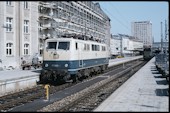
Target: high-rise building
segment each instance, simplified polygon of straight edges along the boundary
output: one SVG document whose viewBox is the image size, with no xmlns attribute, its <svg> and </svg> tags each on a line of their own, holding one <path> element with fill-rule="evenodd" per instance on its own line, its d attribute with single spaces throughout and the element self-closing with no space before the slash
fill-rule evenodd
<svg viewBox="0 0 170 113">
<path fill-rule="evenodd" d="M 152 37 L 152 23 L 149 21 L 140 21 L 138 22 L 132 22 L 131 25 L 131 35 L 135 37 L 135 38 L 141 40 L 139 41 L 143 41 L 144 46 L 152 46 L 153 41 L 151 40 L 153 40 Z"/>
<path fill-rule="evenodd" d="M 31 56 L 36 53 L 38 52 L 38 2 L 36 2 L 30 1 L 32 2 L 24 1 L 4 1 L 0 2 L 0 58 L 1 62 L 0 63 L 3 68 L 14 67 L 12 68 L 17 68 L 20 66 L 21 62 L 21 57 L 27 55 L 27 56 Z"/>
</svg>

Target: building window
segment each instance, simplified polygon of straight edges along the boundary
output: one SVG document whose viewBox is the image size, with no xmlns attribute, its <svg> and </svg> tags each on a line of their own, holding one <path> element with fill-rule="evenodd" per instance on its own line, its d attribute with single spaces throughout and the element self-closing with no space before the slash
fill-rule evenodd
<svg viewBox="0 0 170 113">
<path fill-rule="evenodd" d="M 8 17 L 6 19 L 6 30 L 7 32 L 11 32 L 12 30 L 12 18 Z"/>
<path fill-rule="evenodd" d="M 38 29 L 41 33 L 42 29 L 42 23 L 38 23 L 38 27 L 39 25 Z"/>
<path fill-rule="evenodd" d="M 102 46 L 102 51 L 106 51 L 106 47 L 104 46 Z"/>
<path fill-rule="evenodd" d="M 28 1 L 24 1 L 24 9 L 28 9 Z"/>
<path fill-rule="evenodd" d="M 29 55 L 29 44 L 24 44 L 24 55 Z"/>
<path fill-rule="evenodd" d="M 92 43 L 92 51 L 100 51 L 100 46 L 98 45 L 93 45 Z"/>
<path fill-rule="evenodd" d="M 6 1 L 6 4 L 11 6 L 11 1 Z"/>
<path fill-rule="evenodd" d="M 7 56 L 11 56 L 13 52 L 12 51 L 13 44 L 11 43 L 7 43 L 6 46 L 6 54 Z"/>
<path fill-rule="evenodd" d="M 29 21 L 28 20 L 24 20 L 24 33 L 28 33 L 28 31 Z"/>
<path fill-rule="evenodd" d="M 88 44 L 84 44 L 84 50 L 85 50 L 89 51 L 90 49 L 90 45 Z"/>
</svg>

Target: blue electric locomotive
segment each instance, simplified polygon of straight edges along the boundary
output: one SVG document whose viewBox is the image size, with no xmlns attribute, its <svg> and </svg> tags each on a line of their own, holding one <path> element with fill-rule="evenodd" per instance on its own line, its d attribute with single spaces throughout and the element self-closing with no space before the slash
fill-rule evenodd
<svg viewBox="0 0 170 113">
<path fill-rule="evenodd" d="M 74 82 L 78 79 L 79 79 L 90 76 L 93 73 L 98 73 L 103 71 L 107 69 L 109 61 L 109 53 L 107 44 L 103 43 L 100 41 L 95 40 L 95 41 L 87 37 L 75 35 L 66 35 L 59 38 L 51 39 L 47 39 L 45 42 L 45 46 L 43 54 L 43 68 L 40 77 L 40 82 L 43 83 L 49 83 L 63 81 L 68 81 L 72 80 Z"/>
</svg>

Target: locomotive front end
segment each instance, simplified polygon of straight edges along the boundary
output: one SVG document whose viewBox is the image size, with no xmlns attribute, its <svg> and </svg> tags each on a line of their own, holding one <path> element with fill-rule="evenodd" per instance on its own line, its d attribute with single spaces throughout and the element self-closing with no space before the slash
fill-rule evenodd
<svg viewBox="0 0 170 113">
<path fill-rule="evenodd" d="M 61 81 L 65 81 L 69 79 L 70 79 L 70 73 L 69 75 L 68 70 L 71 64 L 69 60 L 71 58 L 69 57 L 71 53 L 70 50 L 70 41 L 57 39 L 47 39 L 45 43 L 45 46 L 43 54 L 43 62 L 42 71 L 40 75 L 40 83 L 44 84 L 49 83 L 57 82 Z"/>
</svg>

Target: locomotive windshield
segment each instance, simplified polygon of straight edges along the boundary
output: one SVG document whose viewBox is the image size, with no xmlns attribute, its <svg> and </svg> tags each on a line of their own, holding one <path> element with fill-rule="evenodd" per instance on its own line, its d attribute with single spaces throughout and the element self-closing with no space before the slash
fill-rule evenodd
<svg viewBox="0 0 170 113">
<path fill-rule="evenodd" d="M 59 42 L 58 49 L 69 50 L 70 44 L 69 42 Z"/>
<path fill-rule="evenodd" d="M 56 49 L 57 43 L 58 42 L 48 42 L 47 45 L 47 49 Z"/>
<path fill-rule="evenodd" d="M 47 49 L 52 49 L 56 50 L 57 48 L 60 49 L 65 50 L 69 50 L 70 46 L 70 42 L 48 42 L 47 45 Z"/>
</svg>

